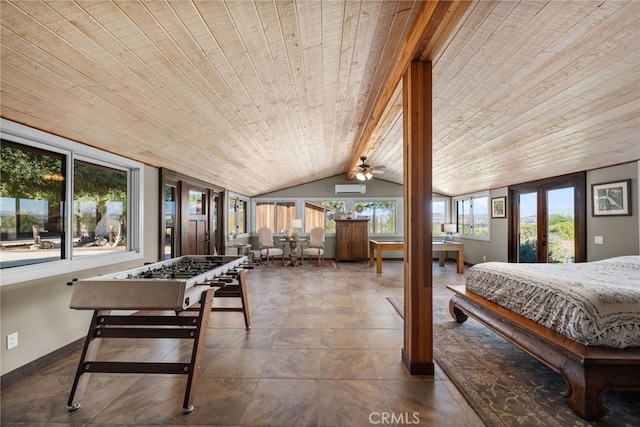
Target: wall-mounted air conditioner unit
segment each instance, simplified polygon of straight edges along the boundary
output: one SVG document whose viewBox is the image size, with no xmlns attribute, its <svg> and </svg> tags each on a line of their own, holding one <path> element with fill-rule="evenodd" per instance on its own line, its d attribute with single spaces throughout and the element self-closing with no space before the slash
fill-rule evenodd
<svg viewBox="0 0 640 427">
<path fill-rule="evenodd" d="M 335 184 L 335 194 L 355 193 L 360 194 L 365 194 L 366 190 L 366 184 Z"/>
</svg>

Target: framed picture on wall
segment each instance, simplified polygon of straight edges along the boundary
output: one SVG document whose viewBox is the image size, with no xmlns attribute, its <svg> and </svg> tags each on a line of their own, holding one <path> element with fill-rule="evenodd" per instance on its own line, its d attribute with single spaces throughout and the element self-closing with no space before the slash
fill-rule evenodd
<svg viewBox="0 0 640 427">
<path fill-rule="evenodd" d="M 592 184 L 592 216 L 612 216 L 631 215 L 630 196 L 630 187 L 631 179 L 599 184 Z"/>
<path fill-rule="evenodd" d="M 491 198 L 491 218 L 506 218 L 506 197 L 500 197 L 496 198 Z"/>
</svg>

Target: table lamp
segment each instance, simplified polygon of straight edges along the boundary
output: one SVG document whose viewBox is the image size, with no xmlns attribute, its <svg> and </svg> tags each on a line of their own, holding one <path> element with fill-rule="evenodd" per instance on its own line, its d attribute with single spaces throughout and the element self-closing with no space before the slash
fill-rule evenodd
<svg viewBox="0 0 640 427">
<path fill-rule="evenodd" d="M 293 240 L 298 240 L 299 236 L 299 234 L 298 229 L 302 228 L 302 220 L 300 219 L 292 219 L 290 223 L 290 228 L 293 228 L 292 237 Z"/>
<path fill-rule="evenodd" d="M 456 230 L 456 224 L 444 224 L 443 226 L 443 230 L 446 234 L 444 240 L 445 242 L 453 240 L 452 233 L 457 231 Z"/>
</svg>

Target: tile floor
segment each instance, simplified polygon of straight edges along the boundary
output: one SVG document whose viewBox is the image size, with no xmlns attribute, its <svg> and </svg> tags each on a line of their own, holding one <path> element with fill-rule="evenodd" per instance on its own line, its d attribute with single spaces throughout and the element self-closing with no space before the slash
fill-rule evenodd
<svg viewBox="0 0 640 427">
<path fill-rule="evenodd" d="M 336 269 L 307 266 L 294 268 L 260 267 L 248 273 L 248 283 L 252 328 L 245 332 L 242 313 L 212 312 L 192 414 L 184 414 L 181 409 L 187 378 L 173 375 L 93 374 L 79 410 L 68 413 L 66 404 L 80 355 L 78 351 L 29 377 L 1 391 L 1 426 L 39 425 L 43 426 L 182 425 L 251 426 L 327 426 L 412 425 L 459 427 L 483 426 L 482 422 L 455 387 L 438 367 L 434 376 L 410 376 L 400 360 L 403 337 L 402 320 L 385 297 L 402 296 L 402 261 L 387 261 L 380 276 L 365 263 L 339 263 Z M 136 361 L 184 361 L 190 352 L 189 344 L 178 340 L 135 340 L 120 339 L 103 341 L 100 359 Z M 445 289 L 445 284 L 462 282 L 464 276 L 456 274 L 453 262 L 443 268 L 434 263 L 434 305 L 447 304 L 451 293 Z M 236 299 L 224 299 L 219 302 L 235 305 Z"/>
</svg>

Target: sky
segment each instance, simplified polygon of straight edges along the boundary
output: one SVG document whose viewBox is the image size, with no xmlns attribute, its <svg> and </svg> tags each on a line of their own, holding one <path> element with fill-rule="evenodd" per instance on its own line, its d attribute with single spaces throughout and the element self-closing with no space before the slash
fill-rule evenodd
<svg viewBox="0 0 640 427">
<path fill-rule="evenodd" d="M 570 187 L 553 190 L 549 190 L 547 193 L 547 203 L 548 215 L 550 216 L 557 213 L 574 217 L 574 189 Z M 521 217 L 533 216 L 536 215 L 537 196 L 536 193 L 528 193 L 520 196 L 520 203 Z"/>
</svg>

